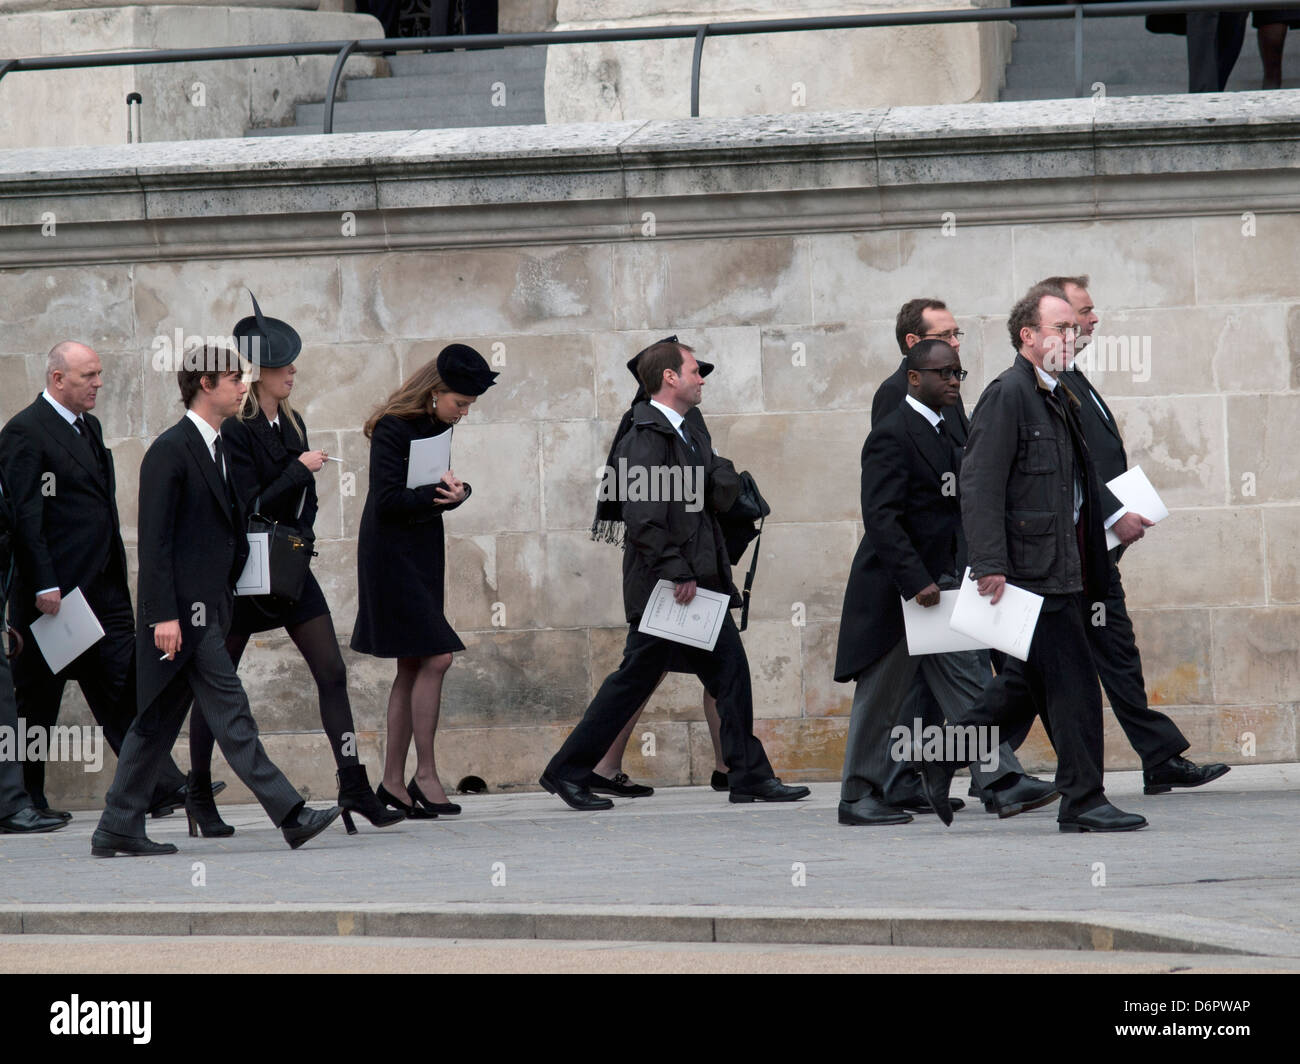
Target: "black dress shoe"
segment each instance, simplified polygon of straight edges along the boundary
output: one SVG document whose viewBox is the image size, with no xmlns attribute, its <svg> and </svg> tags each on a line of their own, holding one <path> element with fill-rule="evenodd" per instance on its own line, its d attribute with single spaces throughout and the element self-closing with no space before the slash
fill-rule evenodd
<svg viewBox="0 0 1300 1064">
<path fill-rule="evenodd" d="M 949 797 L 951 782 L 957 766 L 953 763 L 944 761 L 921 761 L 918 766 L 923 791 L 929 803 L 945 826 L 950 826 L 953 819 L 953 805 Z"/>
<path fill-rule="evenodd" d="M 56 818 L 64 822 L 68 822 L 73 818 L 71 813 L 66 811 L 57 810 L 47 807 L 37 807 L 37 811 L 41 816 Z"/>
<path fill-rule="evenodd" d="M 730 788 L 729 801 L 738 804 L 758 801 L 773 802 L 792 802 L 807 797 L 810 793 L 809 787 L 784 785 L 778 777 L 772 777 L 757 784 L 742 789 Z"/>
<path fill-rule="evenodd" d="M 130 856 L 151 856 L 175 854 L 179 851 L 175 845 L 154 843 L 146 837 L 124 836 L 101 829 L 96 829 L 92 836 L 92 855 L 96 857 L 113 857 L 119 854 Z"/>
<path fill-rule="evenodd" d="M 928 800 L 923 796 L 894 803 L 890 806 L 913 814 L 933 814 L 935 810 Z M 965 808 L 965 801 L 959 798 L 949 798 L 949 806 L 954 812 Z"/>
<path fill-rule="evenodd" d="M 0 834 L 11 833 L 16 834 L 50 832 L 66 827 L 67 821 L 59 817 L 44 815 L 33 807 L 27 806 L 13 814 L 0 820 Z"/>
<path fill-rule="evenodd" d="M 1148 822 L 1141 815 L 1125 813 L 1107 802 L 1086 812 L 1070 818 L 1059 818 L 1058 823 L 1060 832 L 1113 832 L 1137 830 L 1146 826 Z"/>
<path fill-rule="evenodd" d="M 885 825 L 907 823 L 914 818 L 908 813 L 886 805 L 870 796 L 865 796 L 851 803 L 840 801 L 838 808 L 838 822 L 843 825 Z"/>
<path fill-rule="evenodd" d="M 1227 764 L 1217 763 L 1200 766 L 1180 756 L 1176 755 L 1149 770 L 1143 771 L 1144 794 L 1149 795 L 1165 793 L 1176 787 L 1185 788 L 1196 787 L 1217 779 L 1226 774 L 1231 769 Z"/>
<path fill-rule="evenodd" d="M 586 784 L 587 789 L 593 793 L 614 795 L 620 797 L 638 797 L 649 796 L 654 793 L 654 788 L 646 785 L 633 784 L 625 773 L 619 772 L 612 778 L 606 778 L 593 772 L 587 779 Z"/>
<path fill-rule="evenodd" d="M 560 779 L 547 772 L 539 778 L 540 785 L 548 792 L 557 796 L 573 809 L 581 811 L 594 811 L 612 808 L 614 804 L 610 799 L 597 797 L 590 792 L 585 786 Z"/>
<path fill-rule="evenodd" d="M 295 850 L 319 834 L 341 815 L 342 809 L 336 806 L 323 810 L 310 809 L 303 806 L 290 816 L 289 821 L 281 825 L 282 833 L 290 848 Z"/>
<path fill-rule="evenodd" d="M 417 785 L 414 777 L 409 781 L 407 789 L 415 808 L 424 810 L 428 814 L 435 818 L 440 815 L 448 816 L 457 815 L 462 811 L 462 807 L 455 803 L 434 803 L 427 800 Z"/>
<path fill-rule="evenodd" d="M 1033 779 L 1027 776 L 1021 776 L 1011 786 L 988 791 L 984 804 L 985 810 L 990 813 L 995 813 L 1001 818 L 1008 818 L 1045 805 L 1057 800 L 1060 796 L 1054 783 Z"/>
<path fill-rule="evenodd" d="M 719 792 L 725 792 L 729 790 L 729 785 L 727 773 L 715 770 L 712 772 L 710 784 L 713 790 Z"/>
<path fill-rule="evenodd" d="M 410 819 L 437 819 L 437 814 L 428 812 L 424 809 L 406 804 L 397 798 L 381 783 L 376 792 L 378 799 L 386 806 L 390 806 L 402 812 Z"/>
</svg>

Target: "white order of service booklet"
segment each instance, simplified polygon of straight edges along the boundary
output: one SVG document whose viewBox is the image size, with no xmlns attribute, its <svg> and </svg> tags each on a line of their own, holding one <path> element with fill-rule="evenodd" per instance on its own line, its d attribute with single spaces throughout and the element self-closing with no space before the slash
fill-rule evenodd
<svg viewBox="0 0 1300 1064">
<path fill-rule="evenodd" d="M 638 631 L 700 649 L 711 651 L 715 645 L 730 603 L 730 595 L 699 588 L 690 603 L 683 605 L 676 602 L 674 597 L 675 583 L 661 578 L 652 591 L 641 619 Z"/>
<path fill-rule="evenodd" d="M 413 440 L 410 445 L 406 487 L 412 489 L 440 482 L 443 476 L 450 468 L 450 453 L 453 428 L 436 436 Z"/>
<path fill-rule="evenodd" d="M 950 626 L 956 631 L 1021 660 L 1026 660 L 1043 602 L 1042 596 L 1009 583 L 1005 584 L 1004 592 L 996 606 L 992 602 L 992 596 L 982 597 L 978 591 L 978 581 L 972 578 L 967 566 L 950 621 Z"/>
<path fill-rule="evenodd" d="M 950 620 L 960 592 L 954 589 L 940 591 L 940 603 L 930 607 L 921 606 L 914 599 L 901 599 L 909 656 L 915 656 L 973 650 L 987 649 L 989 644 L 956 631 L 950 627 Z"/>
<path fill-rule="evenodd" d="M 31 632 L 51 672 L 56 674 L 105 636 L 104 630 L 78 586 L 61 599 L 58 615 L 43 614 L 31 623 Z"/>
</svg>

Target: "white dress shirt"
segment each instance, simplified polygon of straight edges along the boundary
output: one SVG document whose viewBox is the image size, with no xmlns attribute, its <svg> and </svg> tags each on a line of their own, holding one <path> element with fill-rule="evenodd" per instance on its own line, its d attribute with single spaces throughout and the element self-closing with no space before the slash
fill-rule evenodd
<svg viewBox="0 0 1300 1064">
<path fill-rule="evenodd" d="M 932 410 L 931 408 L 920 402 L 909 394 L 905 395 L 905 400 L 910 406 L 927 419 L 927 420 L 935 429 L 937 434 L 940 431 L 941 415 Z"/>
</svg>

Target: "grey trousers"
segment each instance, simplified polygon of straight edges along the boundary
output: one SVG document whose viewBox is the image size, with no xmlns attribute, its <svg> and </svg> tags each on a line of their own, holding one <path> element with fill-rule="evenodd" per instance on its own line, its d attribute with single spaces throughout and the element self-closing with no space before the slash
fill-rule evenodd
<svg viewBox="0 0 1300 1064">
<path fill-rule="evenodd" d="M 24 789 L 24 781 L 20 757 L 23 752 L 17 749 L 15 740 L 14 759 L 0 760 L 0 819 L 9 817 L 32 805 L 32 801 Z M 16 732 L 18 721 L 16 701 L 9 662 L 4 655 L 3 639 L 0 639 L 0 728 L 9 728 Z M 4 615 L 0 609 L 0 620 Z"/>
<path fill-rule="evenodd" d="M 848 804 L 868 795 L 887 804 L 891 796 L 897 799 L 896 781 L 898 762 L 892 755 L 891 732 L 895 725 L 913 726 L 904 713 L 917 702 L 907 697 L 918 674 L 924 679 L 946 718 L 952 719 L 978 697 L 993 676 L 981 654 L 975 651 L 910 657 L 904 637 L 891 650 L 858 675 L 847 736 L 840 800 Z M 1003 742 L 998 749 L 998 767 L 989 771 L 972 762 L 971 771 L 977 787 L 984 788 L 1006 776 L 1024 772 L 1009 744 Z"/>
<path fill-rule="evenodd" d="M 247 785 L 277 827 L 304 800 L 269 758 L 260 741 L 246 695 L 226 648 L 221 631 L 216 626 L 205 627 L 189 662 L 167 688 L 136 717 L 124 741 L 99 827 L 122 836 L 144 837 L 145 818 L 156 779 L 168 757 L 185 718 L 192 691 L 196 711 L 201 711 L 233 772 Z"/>
</svg>

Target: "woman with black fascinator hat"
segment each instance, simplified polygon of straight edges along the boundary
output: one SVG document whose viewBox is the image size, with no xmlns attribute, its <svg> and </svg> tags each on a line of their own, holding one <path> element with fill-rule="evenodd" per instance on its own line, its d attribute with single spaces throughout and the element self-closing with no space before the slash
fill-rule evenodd
<svg viewBox="0 0 1300 1064">
<path fill-rule="evenodd" d="M 222 437 L 234 487 L 247 514 L 256 513 L 290 527 L 310 542 L 317 509 L 315 478 L 329 456 L 322 450 L 310 449 L 304 421 L 289 402 L 302 343 L 297 332 L 285 322 L 263 315 L 254 297 L 254 314 L 239 321 L 233 331 L 244 355 L 257 369 L 238 416 L 223 422 Z M 302 654 L 317 686 L 322 726 L 329 740 L 337 766 L 340 805 L 349 835 L 355 833 L 352 812 L 383 828 L 404 819 L 386 808 L 377 798 L 357 754 L 356 730 L 348 696 L 346 672 L 329 609 L 317 580 L 308 569 L 301 595 L 293 602 L 273 595 L 237 598 L 226 647 L 236 667 L 252 634 L 283 627 Z M 204 836 L 229 836 L 235 830 L 221 820 L 211 794 L 212 735 L 201 713 L 191 714 L 190 740 L 191 772 L 186 803 L 191 835 L 197 827 Z"/>
<path fill-rule="evenodd" d="M 385 768 L 378 798 L 413 819 L 459 814 L 461 806 L 449 802 L 437 772 L 434 747 L 443 679 L 455 652 L 466 649 L 444 616 L 445 551 L 442 515 L 469 497 L 471 488 L 449 469 L 438 482 L 408 488 L 408 469 L 413 443 L 450 432 L 478 397 L 492 385 L 497 375 L 477 351 L 463 344 L 452 344 L 414 373 L 374 412 L 363 428 L 370 441 L 369 486 L 358 541 L 358 613 L 350 646 L 358 652 L 397 660 L 397 672 L 389 695 Z M 418 763 L 415 776 L 404 783 L 405 763 L 413 738 Z"/>
</svg>

